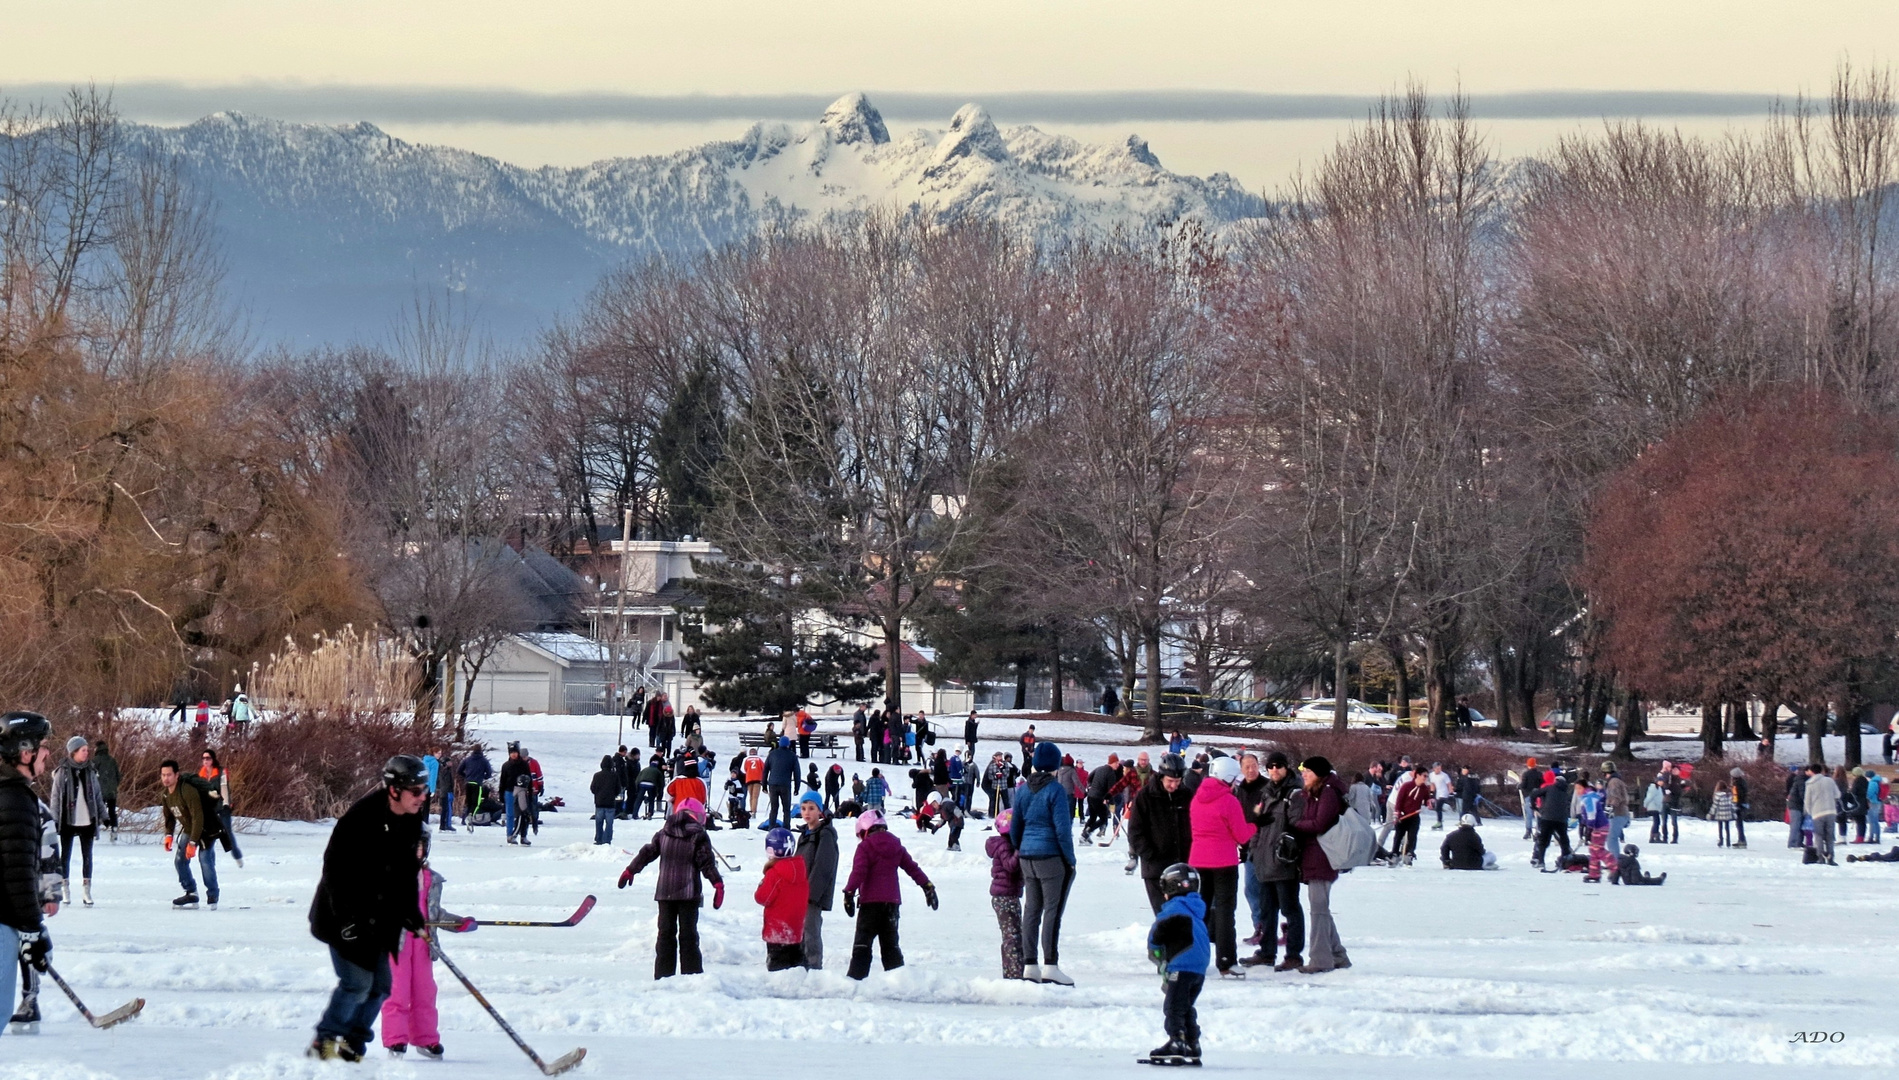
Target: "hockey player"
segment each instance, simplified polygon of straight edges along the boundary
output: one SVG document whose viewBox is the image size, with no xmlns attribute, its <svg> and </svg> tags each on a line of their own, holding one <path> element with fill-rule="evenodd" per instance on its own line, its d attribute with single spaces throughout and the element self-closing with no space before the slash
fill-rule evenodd
<svg viewBox="0 0 1899 1080">
<path fill-rule="evenodd" d="M 53 883 L 57 880 L 58 841 L 51 814 L 30 785 L 44 770 L 51 753 L 41 744 L 51 731 L 45 717 L 29 712 L 11 712 L 0 718 L 0 1003 L 13 1001 L 15 956 L 22 983 L 21 1002 L 9 1021 L 14 1033 L 37 1033 L 40 1017 L 37 1002 L 39 974 L 47 968 L 51 945 L 43 920 L 57 913 L 59 906 Z"/>
<path fill-rule="evenodd" d="M 444 1053 L 438 1030 L 437 989 L 433 974 L 435 951 L 433 932 L 436 926 L 457 933 L 474 931 L 477 924 L 473 918 L 449 914 L 441 906 L 441 894 L 445 881 L 428 866 L 430 838 L 425 828 L 416 852 L 422 866 L 418 876 L 418 908 L 430 925 L 421 932 L 404 932 L 400 951 L 393 962 L 390 995 L 381 1008 L 382 1041 L 392 1057 L 401 1058 L 412 1044 L 420 1058 L 439 1061 Z"/>
<path fill-rule="evenodd" d="M 700 876 L 713 883 L 715 910 L 723 906 L 724 888 L 704 826 L 706 812 L 702 803 L 691 798 L 684 800 L 624 870 L 617 881 L 620 889 L 630 885 L 639 871 L 656 860 L 660 864 L 655 896 L 659 908 L 654 979 L 672 977 L 676 970 L 689 975 L 703 972 L 698 930 L 698 914 L 703 899 Z"/>
<path fill-rule="evenodd" d="M 1211 949 L 1205 921 L 1207 907 L 1201 895 L 1199 873 L 1188 864 L 1178 863 L 1164 869 L 1158 883 L 1165 900 L 1148 936 L 1148 952 L 1163 980 L 1164 1028 L 1169 1040 L 1149 1053 L 1142 1063 L 1165 1065 L 1197 1064 L 1202 1054 L 1195 1002 L 1203 986 Z"/>
</svg>

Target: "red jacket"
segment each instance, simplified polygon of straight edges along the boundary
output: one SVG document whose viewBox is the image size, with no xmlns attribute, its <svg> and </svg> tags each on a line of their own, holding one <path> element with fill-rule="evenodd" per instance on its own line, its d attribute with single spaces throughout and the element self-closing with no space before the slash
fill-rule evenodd
<svg viewBox="0 0 1899 1080">
<path fill-rule="evenodd" d="M 771 944 L 792 944 L 801 942 L 809 895 L 807 872 L 803 858 L 793 857 L 774 859 L 767 868 L 755 892 L 755 900 L 764 907 L 763 940 Z"/>
</svg>

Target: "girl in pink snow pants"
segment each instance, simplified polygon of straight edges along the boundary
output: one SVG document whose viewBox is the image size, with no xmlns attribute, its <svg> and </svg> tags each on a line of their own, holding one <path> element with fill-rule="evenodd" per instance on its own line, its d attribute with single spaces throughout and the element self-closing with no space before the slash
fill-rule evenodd
<svg viewBox="0 0 1899 1080">
<path fill-rule="evenodd" d="M 403 1057 L 411 1044 L 424 1059 L 440 1059 L 444 1053 L 438 1031 L 437 990 L 433 974 L 434 946 L 432 936 L 409 934 L 404 937 L 398 956 L 392 962 L 391 991 L 381 1010 L 382 1041 L 392 1057 Z M 447 913 L 441 908 L 441 891 L 445 882 L 427 863 L 429 840 L 426 830 L 418 850 L 423 861 L 419 876 L 418 906 L 431 924 L 457 923 L 443 928 L 459 933 L 475 930 L 475 920 Z"/>
</svg>

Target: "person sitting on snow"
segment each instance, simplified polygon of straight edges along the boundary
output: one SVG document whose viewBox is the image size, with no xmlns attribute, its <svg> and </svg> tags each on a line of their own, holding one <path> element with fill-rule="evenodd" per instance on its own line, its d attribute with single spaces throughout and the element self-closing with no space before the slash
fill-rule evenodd
<svg viewBox="0 0 1899 1080">
<path fill-rule="evenodd" d="M 1658 876 L 1648 874 L 1641 870 L 1638 858 L 1639 848 L 1633 844 L 1626 844 L 1616 870 L 1613 883 L 1623 885 L 1664 885 L 1667 876 L 1666 872 Z"/>
<path fill-rule="evenodd" d="M 1443 867 L 1450 870 L 1492 870 L 1498 868 L 1495 854 L 1485 850 L 1483 843 L 1476 829 L 1477 819 L 1474 814 L 1467 813 L 1461 816 L 1459 826 L 1448 834 L 1440 847 L 1440 856 Z"/>
<path fill-rule="evenodd" d="M 1865 855 L 1846 855 L 1846 862 L 1899 862 L 1899 846 L 1894 846 L 1885 854 L 1876 853 Z"/>
</svg>

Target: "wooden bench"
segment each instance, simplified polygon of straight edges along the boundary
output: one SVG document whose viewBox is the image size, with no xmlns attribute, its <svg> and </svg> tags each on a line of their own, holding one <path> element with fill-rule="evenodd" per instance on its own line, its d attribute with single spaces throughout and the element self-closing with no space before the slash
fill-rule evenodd
<svg viewBox="0 0 1899 1080">
<path fill-rule="evenodd" d="M 819 732 L 811 735 L 809 740 L 811 747 L 829 751 L 832 758 L 836 758 L 843 747 L 839 733 L 833 732 Z M 768 748 L 775 744 L 761 732 L 740 732 L 739 739 L 741 748 Z M 793 746 L 797 744 L 796 736 L 793 736 Z"/>
</svg>

